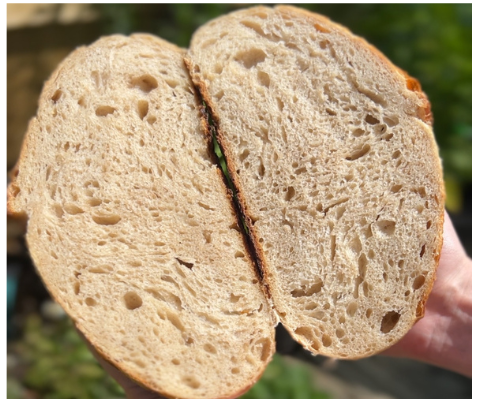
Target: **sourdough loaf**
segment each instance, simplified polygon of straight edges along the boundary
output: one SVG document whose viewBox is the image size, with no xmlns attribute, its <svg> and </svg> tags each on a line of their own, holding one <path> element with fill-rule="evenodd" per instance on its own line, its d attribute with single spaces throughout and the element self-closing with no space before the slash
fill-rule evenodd
<svg viewBox="0 0 477 399">
<path fill-rule="evenodd" d="M 291 7 L 281 6 L 274 9 L 258 7 L 229 14 L 207 23 L 194 34 L 186 61 L 192 77 L 209 108 L 239 199 L 273 303 L 284 325 L 297 340 L 313 353 L 342 358 L 358 358 L 374 354 L 397 342 L 424 313 L 424 304 L 433 284 L 442 242 L 444 199 L 441 166 L 432 130 L 429 102 L 416 81 L 394 66 L 380 53 L 363 40 L 323 17 Z"/>
<path fill-rule="evenodd" d="M 146 387 L 169 397 L 180 398 L 233 398 L 248 388 L 259 378 L 274 351 L 274 319 L 261 288 L 220 173 L 211 156 L 201 127 L 198 101 L 183 62 L 184 51 L 166 42 L 148 35 L 134 35 L 129 38 L 116 36 L 101 39 L 93 45 L 76 50 L 58 67 L 44 87 L 37 115 L 31 122 L 12 183 L 9 188 L 9 212 L 29 217 L 27 240 L 32 258 L 49 291 L 73 319 L 77 327 L 107 360 Z"/>
</svg>

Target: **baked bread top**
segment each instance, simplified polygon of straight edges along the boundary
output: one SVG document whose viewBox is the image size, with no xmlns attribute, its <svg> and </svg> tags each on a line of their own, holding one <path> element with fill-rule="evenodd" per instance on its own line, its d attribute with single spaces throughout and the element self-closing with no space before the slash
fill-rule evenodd
<svg viewBox="0 0 477 399">
<path fill-rule="evenodd" d="M 442 243 L 444 196 L 441 166 L 431 126 L 432 120 L 429 103 L 415 80 L 393 65 L 376 49 L 344 28 L 321 16 L 291 7 L 279 6 L 274 9 L 259 7 L 239 11 L 216 19 L 201 27 L 194 35 L 186 61 L 195 85 L 199 88 L 217 126 L 217 138 L 223 150 L 259 260 L 273 302 L 283 324 L 297 340 L 313 353 L 342 358 L 357 358 L 372 355 L 397 342 L 424 313 L 424 305 L 433 283 Z"/>
<path fill-rule="evenodd" d="M 118 36 L 103 38 L 90 46 L 78 49 L 61 64 L 46 83 L 40 99 L 37 116 L 31 121 L 18 165 L 9 192 L 9 211 L 29 216 L 27 240 L 31 256 L 49 291 L 73 319 L 77 327 L 103 357 L 143 385 L 168 397 L 181 398 L 219 398 L 234 397 L 246 390 L 259 378 L 274 351 L 274 320 L 247 251 L 222 178 L 210 154 L 201 126 L 198 102 L 183 62 L 184 51 L 160 39 L 145 35 L 134 35 L 129 38 Z"/>
</svg>

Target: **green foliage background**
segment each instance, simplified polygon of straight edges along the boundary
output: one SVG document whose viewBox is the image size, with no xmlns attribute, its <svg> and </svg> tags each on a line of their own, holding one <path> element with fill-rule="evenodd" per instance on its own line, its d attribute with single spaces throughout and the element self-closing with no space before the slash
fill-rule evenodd
<svg viewBox="0 0 477 399">
<path fill-rule="evenodd" d="M 434 128 L 444 165 L 448 197 L 448 208 L 458 211 L 461 205 L 460 192 L 463 185 L 471 184 L 472 170 L 472 135 L 471 96 L 472 62 L 471 58 L 472 34 L 472 4 L 308 4 L 300 6 L 327 16 L 365 38 L 379 49 L 398 66 L 420 81 L 431 102 L 435 121 Z M 127 34 L 140 31 L 153 33 L 186 48 L 194 31 L 201 25 L 211 19 L 226 13 L 249 5 L 218 4 L 144 5 L 121 4 L 109 5 L 97 5 L 104 20 L 104 32 Z"/>
</svg>

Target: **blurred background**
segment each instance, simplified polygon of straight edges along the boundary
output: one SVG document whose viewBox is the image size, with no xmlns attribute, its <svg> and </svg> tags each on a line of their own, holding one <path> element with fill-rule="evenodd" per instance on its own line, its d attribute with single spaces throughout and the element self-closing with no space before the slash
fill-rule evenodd
<svg viewBox="0 0 477 399">
<path fill-rule="evenodd" d="M 427 4 L 361 5 L 302 5 L 344 25 L 373 44 L 397 65 L 420 81 L 431 102 L 434 116 L 434 129 L 444 166 L 447 197 L 446 205 L 467 251 L 471 257 L 471 187 L 472 165 L 471 80 L 472 69 L 471 58 L 472 4 Z M 77 46 L 93 43 L 99 36 L 116 33 L 150 32 L 186 48 L 192 34 L 197 27 L 215 17 L 246 6 L 229 4 L 194 5 L 133 4 L 7 4 L 7 174 L 15 164 L 29 119 L 35 115 L 38 99 L 43 83 L 58 64 Z M 69 399 L 124 398 L 122 390 L 98 365 L 78 336 L 60 308 L 51 301 L 32 265 L 23 239 L 25 221 L 7 218 L 7 338 L 7 398 L 12 399 Z M 471 380 L 450 372 L 412 361 L 378 356 L 355 362 L 332 362 L 320 357 L 312 357 L 295 344 L 283 329 L 279 329 L 277 347 L 280 354 L 270 365 L 261 380 L 244 398 L 349 399 L 357 398 L 382 399 L 471 398 Z"/>
</svg>

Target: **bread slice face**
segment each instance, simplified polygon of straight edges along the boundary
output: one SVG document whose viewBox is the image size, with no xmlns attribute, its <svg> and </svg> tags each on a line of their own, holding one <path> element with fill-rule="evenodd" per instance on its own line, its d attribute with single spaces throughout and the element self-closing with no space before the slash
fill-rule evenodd
<svg viewBox="0 0 477 399">
<path fill-rule="evenodd" d="M 259 377 L 274 353 L 274 320 L 245 246 L 222 177 L 209 153 L 198 110 L 198 101 L 183 61 L 184 51 L 166 42 L 148 35 L 134 35 L 130 37 L 112 36 L 75 51 L 57 69 L 44 87 L 37 116 L 31 121 L 14 179 L 9 189 L 9 211 L 29 216 L 27 240 L 32 258 L 49 291 L 73 319 L 79 329 L 103 357 L 144 386 L 170 398 L 233 398 L 247 390 Z"/>
<path fill-rule="evenodd" d="M 280 6 L 274 9 L 260 7 L 239 11 L 217 19 L 201 27 L 193 37 L 187 59 L 193 81 L 199 88 L 218 127 L 218 135 L 264 274 L 264 280 L 281 321 L 297 341 L 315 354 L 351 359 L 372 355 L 397 342 L 423 314 L 425 302 L 433 284 L 442 242 L 444 199 L 441 166 L 432 130 L 429 104 L 416 81 L 394 66 L 380 53 L 363 40 L 323 17 L 291 7 Z"/>
</svg>

